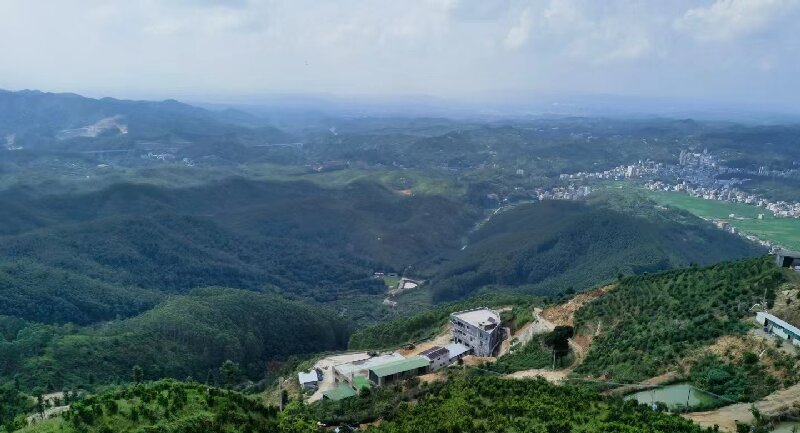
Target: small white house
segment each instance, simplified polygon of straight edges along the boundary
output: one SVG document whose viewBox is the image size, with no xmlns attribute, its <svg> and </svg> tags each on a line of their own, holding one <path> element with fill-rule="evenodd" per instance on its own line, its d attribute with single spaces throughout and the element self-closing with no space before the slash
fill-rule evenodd
<svg viewBox="0 0 800 433">
<path fill-rule="evenodd" d="M 316 370 L 312 370 L 309 372 L 298 372 L 298 380 L 302 388 L 306 390 L 316 390 L 319 385 L 319 380 L 320 380 L 318 372 Z"/>
</svg>

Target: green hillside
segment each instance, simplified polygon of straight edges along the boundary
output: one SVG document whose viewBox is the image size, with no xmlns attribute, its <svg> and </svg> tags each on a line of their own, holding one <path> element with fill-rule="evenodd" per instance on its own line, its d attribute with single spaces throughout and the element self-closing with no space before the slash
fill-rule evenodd
<svg viewBox="0 0 800 433">
<path fill-rule="evenodd" d="M 590 335 L 600 326 L 601 334 L 595 338 L 587 356 L 576 372 L 587 374 L 608 376 L 620 381 L 637 381 L 660 374 L 675 366 L 677 362 L 695 349 L 713 343 L 719 336 L 744 333 L 749 327 L 741 319 L 752 314 L 749 309 L 766 295 L 768 303 L 774 299 L 776 291 L 786 278 L 770 257 L 762 257 L 733 262 L 722 263 L 709 267 L 674 270 L 652 275 L 622 277 L 618 288 L 579 310 L 576 316 L 576 330 Z"/>
<path fill-rule="evenodd" d="M 284 360 L 291 356 L 346 348 L 350 327 L 326 311 L 313 306 L 283 299 L 277 296 L 232 289 L 206 288 L 194 290 L 186 295 L 170 297 L 151 310 L 129 319 L 98 326 L 79 328 L 72 325 L 49 326 L 5 318 L 2 322 L 4 340 L 0 346 L 0 381 L 15 381 L 26 389 L 38 388 L 53 390 L 129 381 L 132 367 L 141 365 L 145 378 L 155 379 L 164 377 L 205 379 L 227 359 L 239 363 L 246 377 L 256 380 L 264 378 L 268 363 L 274 360 Z"/>
<path fill-rule="evenodd" d="M 267 432 L 278 431 L 278 408 L 266 406 L 257 399 L 237 393 L 196 383 L 186 383 L 169 380 L 114 388 L 72 404 L 69 410 L 59 418 L 44 421 L 21 430 L 26 433 L 73 432 L 93 433 L 156 432 L 231 432 Z"/>
<path fill-rule="evenodd" d="M 182 432 L 253 432 L 310 433 L 320 431 L 315 422 L 346 422 L 354 424 L 382 419 L 379 424 L 366 428 L 368 432 L 385 433 L 514 432 L 563 432 L 698 433 L 704 430 L 679 416 L 656 412 L 644 405 L 639 406 L 616 398 L 603 397 L 590 389 L 572 385 L 554 386 L 541 379 L 516 381 L 470 374 L 456 374 L 449 381 L 392 391 L 379 391 L 367 396 L 335 402 L 319 402 L 306 407 L 292 402 L 282 413 L 240 394 L 196 384 L 167 381 L 112 389 L 74 404 L 64 416 L 23 429 L 24 433 Z"/>
<path fill-rule="evenodd" d="M 545 201 L 539 203 L 521 205 L 496 215 L 470 236 L 468 247 L 453 256 L 432 281 L 435 299 L 443 300 L 467 297 L 486 285 L 507 286 L 543 295 L 556 294 L 570 288 L 581 290 L 613 279 L 619 274 L 642 274 L 695 263 L 704 264 L 762 254 L 763 250 L 740 238 L 723 233 L 697 218 L 674 212 L 646 213 L 638 209 L 615 209 L 603 203 L 587 204 L 564 201 Z"/>
<path fill-rule="evenodd" d="M 275 290 L 325 303 L 364 294 L 379 294 L 386 288 L 371 277 L 373 270 L 402 270 L 411 265 L 424 262 L 445 250 L 457 249 L 461 235 L 473 222 L 472 210 L 460 203 L 440 196 L 403 197 L 375 183 L 355 182 L 336 188 L 325 188 L 309 182 L 254 181 L 236 178 L 185 188 L 168 188 L 154 185 L 118 184 L 98 191 L 44 197 L 22 191 L 7 191 L 2 194 L 25 212 L 24 225 L 15 212 L 0 213 L 0 280 L 0 309 L 0 313 L 46 323 L 88 323 L 136 314 L 159 299 L 159 293 L 182 293 L 192 288 L 214 285 L 262 291 Z M 99 294 L 89 303 L 84 301 L 89 291 Z"/>
</svg>

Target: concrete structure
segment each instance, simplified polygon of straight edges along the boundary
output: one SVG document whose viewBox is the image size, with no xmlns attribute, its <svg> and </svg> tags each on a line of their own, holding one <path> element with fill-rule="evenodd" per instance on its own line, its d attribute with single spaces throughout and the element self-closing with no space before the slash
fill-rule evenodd
<svg viewBox="0 0 800 433">
<path fill-rule="evenodd" d="M 439 346 L 435 346 L 420 353 L 420 355 L 428 359 L 430 364 L 429 365 L 429 371 L 436 371 L 443 368 L 449 366 L 452 362 L 450 358 L 448 349 Z"/>
<path fill-rule="evenodd" d="M 470 349 L 462 344 L 457 343 L 453 343 L 446 346 L 447 351 L 448 350 L 450 361 L 452 363 L 457 361 L 470 353 L 471 349 Z"/>
<path fill-rule="evenodd" d="M 337 384 L 344 383 L 354 387 L 354 378 L 359 376 L 364 377 L 369 377 L 369 369 L 374 367 L 400 360 L 406 360 L 403 356 L 398 353 L 392 353 L 372 357 L 362 360 L 355 361 L 337 365 L 333 367 L 334 381 Z"/>
<path fill-rule="evenodd" d="M 781 250 L 776 253 L 776 261 L 777 265 L 783 267 L 790 268 L 800 272 L 800 252 L 790 251 L 785 250 Z"/>
<path fill-rule="evenodd" d="M 422 356 L 415 356 L 369 368 L 369 380 L 378 386 L 383 386 L 426 373 L 429 367 L 429 360 Z"/>
<path fill-rule="evenodd" d="M 305 390 L 316 390 L 318 387 L 320 378 L 318 373 L 316 370 L 312 370 L 309 372 L 298 372 L 298 380 L 301 386 Z"/>
<path fill-rule="evenodd" d="M 789 341 L 795 345 L 800 346 L 800 329 L 786 322 L 771 314 L 764 312 L 758 312 L 755 319 L 764 327 L 764 331 Z"/>
<path fill-rule="evenodd" d="M 502 340 L 502 330 L 500 327 L 500 317 L 498 313 L 488 308 L 483 307 L 459 312 L 451 314 L 452 336 L 454 342 L 462 344 L 471 349 L 474 355 L 485 357 L 492 356 Z"/>
</svg>

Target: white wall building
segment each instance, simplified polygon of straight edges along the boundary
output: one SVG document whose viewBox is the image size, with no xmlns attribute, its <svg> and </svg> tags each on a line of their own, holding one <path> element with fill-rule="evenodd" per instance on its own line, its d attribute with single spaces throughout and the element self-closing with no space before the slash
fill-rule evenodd
<svg viewBox="0 0 800 433">
<path fill-rule="evenodd" d="M 502 330 L 500 327 L 500 317 L 498 313 L 488 308 L 483 307 L 459 312 L 451 314 L 452 336 L 454 342 L 461 344 L 471 349 L 474 355 L 485 357 L 492 356 L 502 339 Z"/>
</svg>

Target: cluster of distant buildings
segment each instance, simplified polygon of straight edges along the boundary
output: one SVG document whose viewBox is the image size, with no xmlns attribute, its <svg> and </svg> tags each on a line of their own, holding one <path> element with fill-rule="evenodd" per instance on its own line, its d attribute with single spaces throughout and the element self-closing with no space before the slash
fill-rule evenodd
<svg viewBox="0 0 800 433">
<path fill-rule="evenodd" d="M 567 186 L 561 186 L 548 189 L 535 189 L 536 198 L 540 201 L 549 200 L 580 200 L 591 194 L 592 188 L 588 186 L 581 186 L 569 185 Z"/>
<path fill-rule="evenodd" d="M 609 170 L 594 172 L 582 172 L 563 174 L 559 174 L 559 179 L 563 181 L 594 180 L 622 180 L 640 177 L 648 174 L 653 175 L 663 169 L 664 164 L 655 162 L 651 160 L 639 161 L 634 164 L 617 166 Z"/>
<path fill-rule="evenodd" d="M 488 308 L 483 307 L 474 309 L 452 313 L 450 318 L 451 328 L 451 343 L 445 346 L 434 346 L 412 356 L 404 356 L 397 352 L 380 354 L 368 353 L 361 358 L 333 366 L 329 374 L 333 375 L 333 387 L 322 392 L 324 399 L 339 400 L 355 396 L 362 390 L 390 385 L 408 379 L 440 370 L 454 364 L 467 355 L 472 355 L 484 357 L 493 355 L 497 350 L 504 336 L 499 314 Z M 298 379 L 304 390 L 316 390 L 323 381 L 325 373 L 319 370 L 298 373 Z"/>
</svg>

